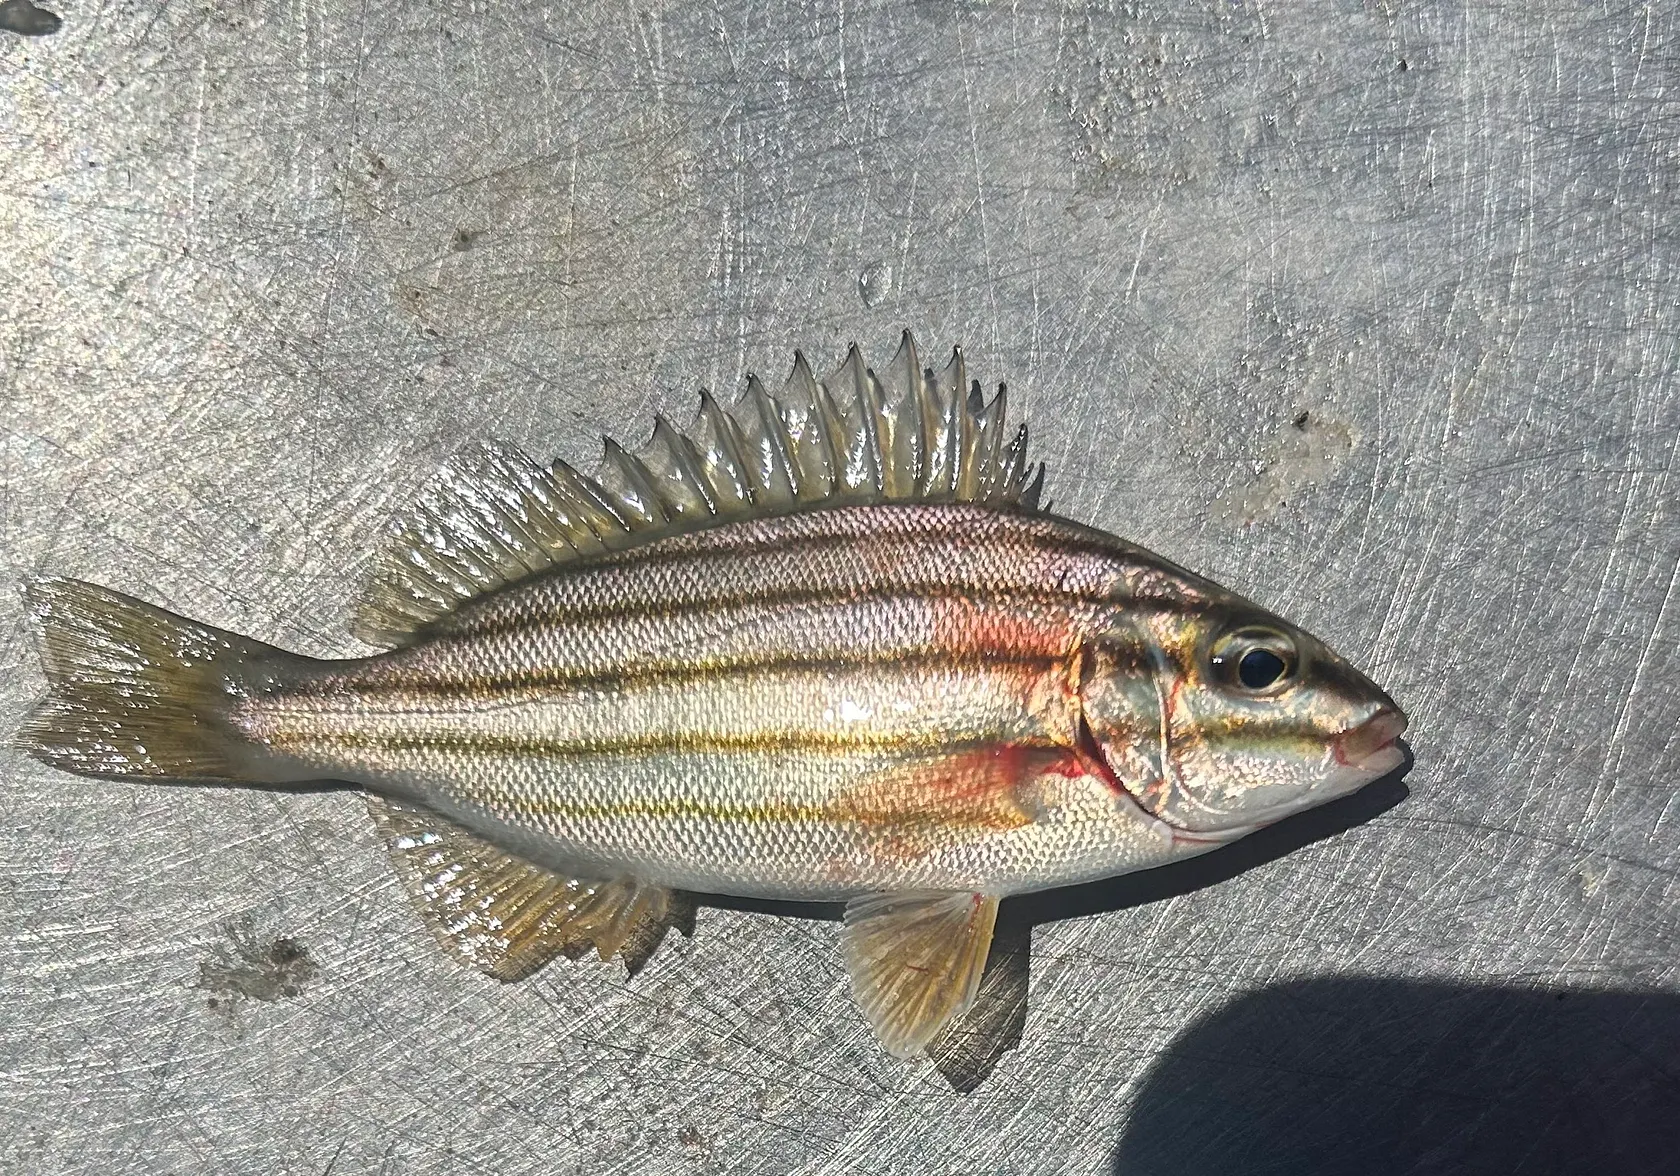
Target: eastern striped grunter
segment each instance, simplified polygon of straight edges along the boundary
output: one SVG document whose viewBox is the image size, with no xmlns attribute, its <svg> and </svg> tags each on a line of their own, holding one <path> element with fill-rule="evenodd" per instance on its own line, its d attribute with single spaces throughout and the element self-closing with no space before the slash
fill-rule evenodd
<svg viewBox="0 0 1680 1176">
<path fill-rule="evenodd" d="M 1001 897 L 1116 875 L 1204 852 L 1290 814 L 1348 793 L 1401 765 L 1404 715 L 1377 686 L 1306 632 L 1145 549 L 1038 509 L 1042 470 L 1028 466 L 1025 429 L 1006 435 L 1004 393 L 985 403 L 956 352 L 942 372 L 925 368 L 909 335 L 886 371 L 869 370 L 856 350 L 821 383 L 800 357 L 779 396 L 753 380 L 733 410 L 706 396 L 686 435 L 660 419 L 638 455 L 610 442 L 593 478 L 502 445 L 478 445 L 447 466 L 375 557 L 353 633 L 385 651 L 339 662 L 300 657 L 80 581 L 48 578 L 30 586 L 51 694 L 26 721 L 21 741 L 42 762 L 89 776 L 281 786 L 335 780 L 359 786 L 423 917 L 449 954 L 505 981 L 589 948 L 639 967 L 691 892 L 847 903 L 841 941 L 856 1000 L 888 1051 L 912 1057 L 974 1000 Z"/>
</svg>

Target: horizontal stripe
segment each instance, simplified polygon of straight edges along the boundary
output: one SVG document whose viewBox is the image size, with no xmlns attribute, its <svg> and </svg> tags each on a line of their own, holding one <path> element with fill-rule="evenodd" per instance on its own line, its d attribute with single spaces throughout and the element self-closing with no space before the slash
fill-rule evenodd
<svg viewBox="0 0 1680 1176">
<path fill-rule="evenodd" d="M 733 674 L 759 669 L 834 669 L 897 662 L 914 671 L 941 663 L 955 666 L 1020 663 L 1068 658 L 1084 634 L 1101 632 L 1104 665 L 1110 670 L 1148 671 L 1149 649 L 1133 626 L 1108 631 L 1103 610 L 1064 609 L 1054 600 L 948 598 L 937 602 L 918 594 L 803 598 L 777 607 L 750 602 L 667 617 L 620 618 L 591 625 L 539 624 L 495 636 L 442 638 L 358 662 L 334 664 L 328 672 L 294 684 L 295 693 L 389 696 L 407 691 L 434 697 L 546 686 L 609 690 L 656 680 Z"/>
<path fill-rule="evenodd" d="M 436 635 L 489 635 L 528 625 L 535 617 L 578 622 L 673 609 L 715 607 L 750 600 L 773 602 L 801 592 L 903 591 L 962 594 L 1012 590 L 1033 591 L 1063 600 L 1110 601 L 1113 595 L 1068 582 L 1068 573 L 1079 568 L 1108 582 L 1145 553 L 1064 533 L 1044 533 L 999 525 L 1012 519 L 982 511 L 985 533 L 975 534 L 972 526 L 871 530 L 856 524 L 844 531 L 765 529 L 848 512 L 837 511 L 730 525 L 562 566 L 470 602 L 426 631 Z M 1035 584 L 1018 573 L 1043 564 L 1045 555 L 1054 556 L 1054 575 Z M 858 556 L 834 567 L 833 557 L 853 547 Z M 938 566 L 923 566 L 931 556 Z"/>
<path fill-rule="evenodd" d="M 848 804 L 844 797 L 821 804 L 803 804 L 772 797 L 753 803 L 733 803 L 725 799 L 701 800 L 689 797 L 642 798 L 613 802 L 534 797 L 522 800 L 519 807 L 531 815 L 576 820 L 683 820 L 764 825 L 781 823 L 791 827 L 803 824 L 832 824 L 861 826 L 878 833 L 894 828 L 923 829 L 933 820 L 960 826 L 984 825 L 1004 828 L 1001 822 L 978 820 L 979 806 L 917 809 L 909 805 L 885 806 L 871 810 Z M 979 745 L 984 751 L 993 745 Z"/>
<path fill-rule="evenodd" d="M 520 582 L 531 590 L 515 599 L 519 585 L 506 590 L 501 615 L 487 615 L 478 624 L 466 613 L 460 626 L 440 624 L 427 635 L 440 639 L 467 637 L 487 639 L 528 629 L 536 623 L 582 625 L 625 618 L 670 617 L 752 605 L 771 607 L 859 600 L 888 600 L 912 597 L 967 600 L 996 605 L 1027 603 L 1051 606 L 1113 604 L 1104 593 L 1021 583 L 992 585 L 969 582 L 952 583 L 949 570 L 933 569 L 923 578 L 895 580 L 885 584 L 871 584 L 862 576 L 809 586 L 779 587 L 747 586 L 732 591 L 714 590 L 679 596 L 653 597 L 626 593 L 617 598 L 594 601 L 566 598 L 567 581 L 572 580 L 564 568 L 532 581 Z M 777 579 L 783 585 L 798 579 L 791 574 Z"/>
<path fill-rule="evenodd" d="M 628 681 L 732 675 L 755 670 L 836 670 L 896 664 L 915 672 L 942 666 L 958 668 L 1037 663 L 1066 659 L 1078 643 L 1075 632 L 1044 629 L 1030 634 L 1006 632 L 1026 627 L 1015 618 L 989 618 L 975 626 L 961 618 L 860 616 L 850 611 L 812 614 L 754 613 L 725 618 L 704 618 L 694 626 L 657 626 L 586 633 L 547 630 L 499 646 L 437 650 L 438 659 L 398 673 L 397 680 L 414 679 L 563 683 L 609 686 L 615 679 Z M 567 652 L 533 656 L 516 647 L 524 640 L 559 647 Z M 850 642 L 835 639 L 847 628 L 858 635 Z M 717 633 L 725 624 L 733 631 Z"/>
<path fill-rule="evenodd" d="M 1066 659 L 1013 657 L 955 656 L 931 651 L 911 654 L 889 653 L 848 657 L 774 654 L 728 662 L 656 665 L 648 668 L 631 667 L 615 672 L 569 672 L 560 668 L 525 671 L 512 675 L 421 679 L 386 682 L 371 677 L 358 683 L 357 701 L 404 697 L 433 703 L 471 694 L 484 703 L 561 699 L 576 692 L 617 693 L 649 687 L 704 683 L 715 686 L 735 677 L 784 674 L 796 671 L 837 673 L 860 668 L 893 667 L 922 669 L 939 666 L 1007 669 L 1024 673 L 1049 671 Z"/>
<path fill-rule="evenodd" d="M 770 762 L 762 752 L 733 787 L 686 790 L 679 788 L 596 790 L 521 787 L 511 781 L 464 789 L 455 797 L 476 811 L 499 814 L 501 819 L 543 818 L 537 824 L 600 822 L 602 828 L 626 828 L 619 822 L 687 822 L 690 830 L 721 822 L 781 824 L 791 833 L 818 825 L 884 831 L 913 831 L 936 838 L 961 829 L 1004 831 L 1031 823 L 1016 790 L 1026 779 L 1043 774 L 1067 778 L 1072 760 L 1065 747 L 1043 740 L 1009 741 L 968 740 L 945 743 L 933 753 L 854 759 L 837 787 L 776 793 L 750 785 L 754 770 L 781 773 L 790 760 L 779 754 Z M 483 780 L 507 779 L 501 767 L 526 761 L 521 750 L 495 752 L 475 762 Z M 709 776 L 730 764 L 730 756 L 710 750 L 687 759 Z M 821 764 L 821 756 L 802 749 L 800 767 L 806 772 Z M 596 758 L 633 767 L 640 761 L 616 759 L 611 752 Z M 454 760 L 453 767 L 471 770 L 474 764 Z"/>
<path fill-rule="evenodd" d="M 525 756 L 555 759 L 587 757 L 621 757 L 658 754 L 733 754 L 770 752 L 852 754 L 887 751 L 902 754 L 906 759 L 925 758 L 929 752 L 960 754 L 995 744 L 994 739 L 955 739 L 935 731 L 917 739 L 903 736 L 877 737 L 812 732 L 741 736 L 686 736 L 680 739 L 658 734 L 607 739 L 581 740 L 517 735 L 506 736 L 484 733 L 442 732 L 411 734 L 396 732 L 340 731 L 315 735 L 314 740 L 322 745 L 388 751 L 432 751 Z M 1024 746 L 1047 750 L 1061 746 L 1051 740 L 1021 741 Z"/>
<path fill-rule="evenodd" d="M 561 688 L 422 695 L 406 690 L 377 699 L 362 692 L 250 700 L 241 717 L 252 736 L 282 752 L 328 764 L 365 759 L 356 749 L 377 752 L 382 763 L 397 764 L 403 752 L 515 753 L 538 757 L 736 749 L 822 747 L 844 750 L 935 748 L 967 739 L 1001 740 L 1064 733 L 1070 726 L 1066 658 L 953 665 L 941 660 L 920 671 L 894 661 L 845 668 L 806 668 L 656 680 L 611 691 Z"/>
</svg>

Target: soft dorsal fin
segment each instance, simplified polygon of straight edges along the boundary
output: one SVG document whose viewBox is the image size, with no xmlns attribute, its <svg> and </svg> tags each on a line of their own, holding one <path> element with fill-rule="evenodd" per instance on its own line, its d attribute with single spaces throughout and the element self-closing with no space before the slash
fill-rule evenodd
<svg viewBox="0 0 1680 1176">
<path fill-rule="evenodd" d="M 609 439 L 593 478 L 560 461 L 545 469 L 514 447 L 481 443 L 449 462 L 413 507 L 395 521 L 388 544 L 375 559 L 351 628 L 357 638 L 394 647 L 466 600 L 567 560 L 734 518 L 760 517 L 825 506 L 903 501 L 966 502 L 1028 510 L 1037 509 L 1044 467 L 1028 467 L 1026 426 L 1005 437 L 1006 392 L 984 401 L 978 381 L 969 384 L 960 348 L 941 372 L 923 366 L 913 338 L 905 332 L 898 353 L 882 373 L 867 368 L 855 344 L 834 374 L 820 383 L 799 353 L 781 394 L 771 395 L 754 376 L 732 410 L 703 393 L 697 418 L 685 434 L 658 417 L 648 444 L 633 454 Z"/>
<path fill-rule="evenodd" d="M 566 877 L 511 855 L 473 833 L 425 809 L 368 794 L 369 809 L 390 850 L 394 866 L 429 928 L 449 955 L 503 982 L 523 979 L 561 954 L 576 958 L 593 945 L 603 962 L 620 953 L 632 975 L 645 963 L 669 926 L 682 924 L 682 912 L 672 910 L 669 891 L 628 878 L 602 882 Z"/>
<path fill-rule="evenodd" d="M 854 996 L 883 1046 L 897 1057 L 921 1056 L 942 1028 L 973 1004 L 990 948 L 999 899 L 966 891 L 864 895 L 849 902 L 844 915 L 843 950 Z"/>
</svg>

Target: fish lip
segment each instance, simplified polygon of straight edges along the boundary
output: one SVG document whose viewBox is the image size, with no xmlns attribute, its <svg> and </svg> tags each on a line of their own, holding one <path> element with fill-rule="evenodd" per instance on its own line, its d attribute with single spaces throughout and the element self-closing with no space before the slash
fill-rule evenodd
<svg viewBox="0 0 1680 1176">
<path fill-rule="evenodd" d="M 1332 754 L 1338 764 L 1359 770 L 1369 770 L 1380 762 L 1390 767 L 1396 742 L 1408 727 L 1406 716 L 1397 709 L 1385 708 L 1366 721 L 1338 735 L 1331 743 Z"/>
</svg>

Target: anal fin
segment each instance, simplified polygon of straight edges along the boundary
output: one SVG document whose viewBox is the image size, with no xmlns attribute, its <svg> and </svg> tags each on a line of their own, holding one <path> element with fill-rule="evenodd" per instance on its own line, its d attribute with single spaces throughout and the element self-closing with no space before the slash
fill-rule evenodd
<svg viewBox="0 0 1680 1176">
<path fill-rule="evenodd" d="M 919 1057 L 942 1028 L 972 1005 L 991 945 L 998 904 L 996 897 L 964 892 L 914 892 L 863 896 L 847 903 L 842 944 L 854 996 L 884 1047 L 898 1057 Z"/>
<path fill-rule="evenodd" d="M 621 953 L 632 975 L 645 964 L 669 927 L 689 917 L 668 890 L 628 878 L 593 880 L 568 877 L 512 855 L 474 833 L 426 809 L 369 794 L 368 807 L 391 852 L 393 863 L 422 917 L 448 955 L 501 981 L 517 981 L 534 973 L 560 954 L 576 959 L 592 946 L 604 962 Z"/>
</svg>

